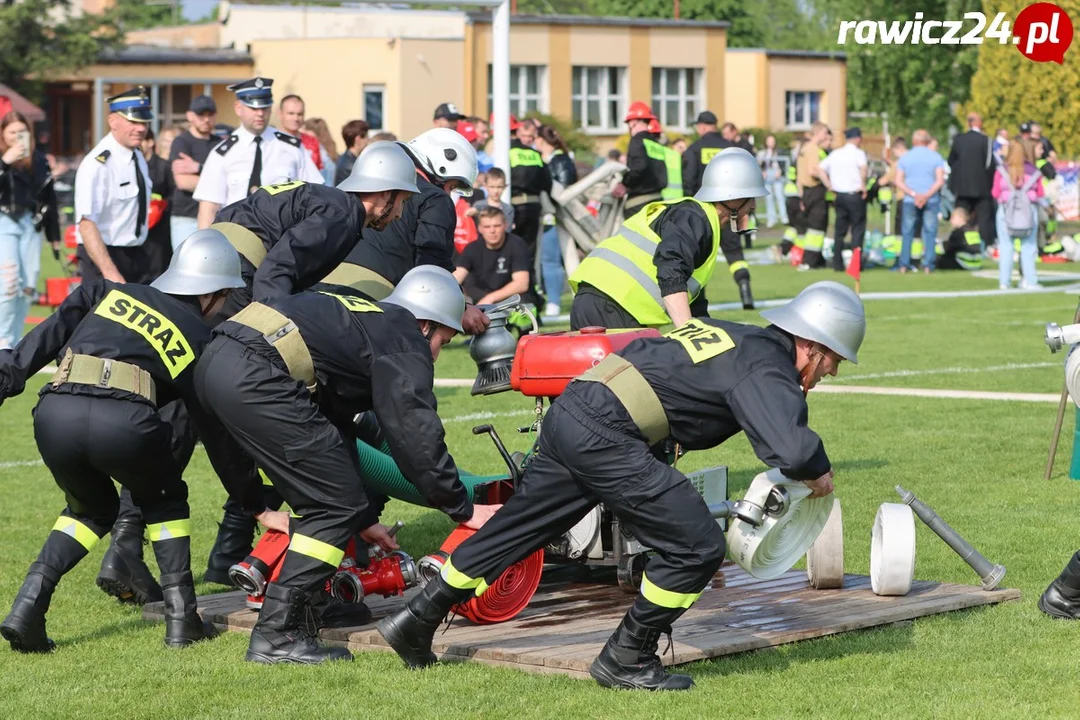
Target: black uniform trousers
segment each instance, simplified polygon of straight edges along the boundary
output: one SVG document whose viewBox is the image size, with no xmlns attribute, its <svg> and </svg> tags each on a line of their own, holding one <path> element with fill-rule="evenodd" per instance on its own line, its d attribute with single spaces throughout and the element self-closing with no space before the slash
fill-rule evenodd
<svg viewBox="0 0 1080 720">
<path fill-rule="evenodd" d="M 164 532 L 151 534 L 162 579 L 173 578 L 172 584 L 190 583 L 190 534 L 188 490 L 171 449 L 173 431 L 150 403 L 120 395 L 50 393 L 44 394 L 34 412 L 34 432 L 40 455 L 66 497 L 67 505 L 39 555 L 38 563 L 54 570 L 57 578 L 71 569 L 88 553 L 96 541 L 110 531 L 117 517 L 120 502 L 113 483 L 114 478 L 127 490 L 149 524 L 172 523 Z M 64 517 L 76 521 L 65 526 Z"/>
<path fill-rule="evenodd" d="M 842 251 L 846 249 L 862 248 L 865 236 L 867 217 L 867 201 L 863 199 L 860 193 L 836 193 L 835 207 L 836 213 L 834 236 L 835 241 L 832 264 L 835 270 L 844 271 L 845 269 Z M 851 238 L 850 243 L 845 244 L 844 239 L 850 228 Z"/>
<path fill-rule="evenodd" d="M 805 213 L 800 206 L 802 201 L 798 195 L 785 197 L 786 210 L 789 220 L 788 225 L 794 230 L 797 237 L 804 237 L 807 229 L 807 219 Z M 781 243 L 781 248 L 782 254 L 786 256 L 795 245 L 794 240 L 787 237 L 787 233 L 785 233 L 785 238 Z"/>
<path fill-rule="evenodd" d="M 732 231 L 728 223 L 723 223 L 721 227 L 720 249 L 728 264 L 733 280 L 737 283 L 744 278 L 748 279 L 750 275 L 748 267 L 734 265 L 738 263 L 745 263 L 743 247 L 740 235 Z"/>
<path fill-rule="evenodd" d="M 984 248 L 989 248 L 996 242 L 996 232 L 995 219 L 996 207 L 992 196 L 988 195 L 984 197 L 958 196 L 955 201 L 956 207 L 963 208 L 973 217 L 977 224 Z M 922 224 L 917 223 L 917 227 Z"/>
<path fill-rule="evenodd" d="M 172 432 L 171 445 L 171 453 L 182 474 L 186 468 L 198 442 L 197 430 L 182 400 L 178 399 L 161 407 L 158 412 L 161 420 L 169 426 Z M 142 523 L 143 519 L 128 487 L 122 487 L 120 495 L 120 503 L 118 519 L 128 519 Z"/>
<path fill-rule="evenodd" d="M 139 283 L 148 283 L 153 279 L 152 272 L 144 246 L 128 247 L 121 247 L 105 246 L 113 263 L 124 278 L 126 282 Z M 85 284 L 103 279 L 100 269 L 91 260 L 83 245 L 79 245 L 76 254 L 80 275 Z"/>
<path fill-rule="evenodd" d="M 804 189 L 802 198 L 807 229 L 807 233 L 804 248 L 803 263 L 812 268 L 824 266 L 822 251 L 824 238 L 828 224 L 828 215 L 829 203 L 825 200 L 826 189 L 822 184 L 814 187 Z"/>
<path fill-rule="evenodd" d="M 453 552 L 442 577 L 458 589 L 475 588 L 481 579 L 490 585 L 510 566 L 561 537 L 600 502 L 617 515 L 622 528 L 655 552 L 646 565 L 641 593 L 635 604 L 635 617 L 647 625 L 666 629 L 691 605 L 721 565 L 725 554 L 725 537 L 699 493 L 685 476 L 656 458 L 644 442 L 596 420 L 570 390 L 553 405 L 544 421 L 539 450 L 512 497 L 482 528 Z M 611 402 L 619 402 L 614 396 L 604 392 Z"/>
<path fill-rule="evenodd" d="M 524 301 L 532 303 L 538 307 L 543 304 L 543 299 L 537 291 L 536 266 L 537 249 L 542 219 L 542 207 L 540 203 L 513 204 L 514 214 L 514 220 L 513 233 L 521 237 L 525 242 L 528 249 L 529 265 L 529 284 L 527 292 L 523 296 Z"/>
<path fill-rule="evenodd" d="M 305 387 L 288 374 L 282 360 L 268 356 L 275 352 L 267 346 L 265 354 L 226 336 L 216 336 L 196 367 L 195 388 L 204 406 L 209 407 L 245 451 L 267 475 L 294 513 L 291 530 L 292 539 L 277 583 L 284 586 L 301 587 L 307 592 L 318 590 L 338 567 L 348 540 L 359 531 L 367 509 L 365 490 L 360 479 L 355 443 L 349 433 L 329 422 Z"/>
</svg>

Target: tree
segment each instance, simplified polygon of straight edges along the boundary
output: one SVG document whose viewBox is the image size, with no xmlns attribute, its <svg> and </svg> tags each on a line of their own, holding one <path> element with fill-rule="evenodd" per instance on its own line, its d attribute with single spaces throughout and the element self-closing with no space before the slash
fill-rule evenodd
<svg viewBox="0 0 1080 720">
<path fill-rule="evenodd" d="M 71 17 L 71 0 L 23 0 L 22 2 L 0 6 L 0 81 L 34 101 L 41 101 L 44 81 L 52 74 L 77 69 L 93 63 L 103 50 L 120 46 L 123 39 L 112 15 Z"/>
<path fill-rule="evenodd" d="M 831 35 L 832 48 L 847 53 L 849 111 L 888 113 L 891 128 L 902 130 L 922 127 L 943 138 L 955 120 L 952 103 L 966 103 L 970 94 L 970 82 L 977 60 L 977 45 L 937 45 L 929 46 L 910 44 L 884 45 L 879 41 L 873 44 L 857 44 L 850 32 L 846 44 L 838 45 L 840 21 L 869 19 L 889 22 L 913 20 L 917 11 L 928 19 L 962 19 L 964 12 L 981 10 L 980 0 L 812 0 L 816 12 Z M 968 21 L 965 30 L 972 26 Z"/>
<path fill-rule="evenodd" d="M 118 25 L 125 30 L 133 30 L 172 25 L 187 24 L 179 12 L 180 0 L 158 0 L 152 3 L 141 0 L 118 0 L 111 11 L 111 15 Z"/>
<path fill-rule="evenodd" d="M 974 110 L 983 116 L 987 132 L 993 134 L 998 127 L 1007 127 L 1013 135 L 1021 122 L 1033 120 L 1042 125 L 1044 134 L 1051 138 L 1060 157 L 1080 154 L 1080 127 L 1076 122 L 1080 101 L 1076 96 L 1076 89 L 1080 84 L 1080 64 L 1075 56 L 1075 49 L 1065 55 L 1064 64 L 1031 62 L 1021 55 L 1017 47 L 1009 43 L 985 42 L 978 49 L 978 65 L 972 81 L 970 102 L 960 109 L 960 116 Z M 1016 0 L 996 0 L 985 5 L 988 21 L 998 12 L 1005 12 L 1010 21 L 1029 3 Z M 1058 0 L 1057 4 L 1072 18 L 1078 17 L 1080 3 L 1076 0 Z"/>
<path fill-rule="evenodd" d="M 748 3 L 743 0 L 680 0 L 680 18 L 687 20 L 723 20 L 732 23 L 727 33 L 728 47 L 763 47 L 767 34 L 762 14 L 751 9 L 754 3 Z M 673 0 L 595 0 L 594 6 L 597 14 L 644 18 L 673 18 Z"/>
</svg>

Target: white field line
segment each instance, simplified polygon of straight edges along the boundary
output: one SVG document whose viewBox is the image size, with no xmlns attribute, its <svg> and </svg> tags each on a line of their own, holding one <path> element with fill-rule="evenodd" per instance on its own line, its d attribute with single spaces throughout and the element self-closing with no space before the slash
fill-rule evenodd
<svg viewBox="0 0 1080 720">
<path fill-rule="evenodd" d="M 1042 393 L 1020 393 L 977 391 L 884 387 L 860 386 L 829 386 L 819 385 L 812 392 L 843 394 L 861 394 L 872 395 L 956 399 L 1057 403 L 1060 399 L 1060 394 Z"/>
<path fill-rule="evenodd" d="M 843 374 L 835 378 L 828 379 L 828 384 L 859 380 L 864 380 L 946 374 L 962 374 L 986 372 L 1001 372 L 1063 366 L 1060 362 L 1045 361 L 1033 363 L 1010 363 L 1001 365 L 982 367 L 958 366 L 917 370 L 901 370 L 851 375 Z"/>
</svg>

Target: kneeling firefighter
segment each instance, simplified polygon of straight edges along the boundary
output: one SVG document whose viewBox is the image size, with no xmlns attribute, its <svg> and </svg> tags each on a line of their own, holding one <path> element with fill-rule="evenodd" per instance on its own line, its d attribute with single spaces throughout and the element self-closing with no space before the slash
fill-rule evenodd
<svg viewBox="0 0 1080 720">
<path fill-rule="evenodd" d="M 761 172 L 753 155 L 740 148 L 728 148 L 717 153 L 707 165 L 700 188 L 692 198 L 652 203 L 624 222 L 618 234 L 602 242 L 585 258 L 569 280 L 575 295 L 571 310 L 571 329 L 593 326 L 616 328 L 658 327 L 673 323 L 680 327 L 695 315 L 707 317 L 707 307 L 695 302 L 703 292 L 713 273 L 722 240 L 721 227 L 727 225 L 737 244 L 739 234 L 746 232 L 747 219 L 756 198 L 768 196 Z M 744 267 L 734 273 L 737 281 L 749 290 L 749 272 Z"/>
<path fill-rule="evenodd" d="M 370 511 L 357 458 L 354 416 L 372 409 L 402 474 L 421 491 L 432 507 L 440 508 L 457 522 L 483 523 L 495 506 L 474 507 L 447 449 L 433 391 L 434 363 L 441 347 L 460 331 L 465 299 L 452 275 L 441 268 L 422 266 L 407 273 L 385 302 L 376 303 L 357 296 L 308 291 L 264 304 L 255 302 L 215 329 L 215 337 L 196 372 L 195 384 L 200 398 L 269 477 L 294 513 L 289 549 L 277 580 L 267 586 L 259 619 L 252 632 L 247 660 L 262 663 L 312 663 L 352 657 L 345 648 L 322 648 L 300 628 L 309 604 L 320 605 L 326 583 L 341 561 L 346 544 L 354 535 L 388 550 L 398 547 Z"/>
<path fill-rule="evenodd" d="M 709 449 L 744 430 L 759 459 L 793 479 L 806 481 L 816 497 L 832 492 L 832 469 L 820 438 L 807 425 L 806 393 L 825 375 L 835 375 L 841 360 L 855 361 L 866 330 L 862 303 L 852 290 L 833 281 L 811 285 L 785 306 L 761 313 L 772 325 L 766 328 L 695 317 L 661 338 L 637 339 L 578 378 L 554 402 L 546 418 L 537 454 L 508 502 L 482 529 L 456 549 L 435 578 L 398 613 L 379 623 L 379 632 L 411 668 L 434 664 L 431 643 L 436 627 L 452 606 L 484 591 L 508 567 L 563 535 L 599 503 L 616 514 L 622 527 L 655 553 L 648 561 L 636 601 L 591 667 L 591 675 L 603 686 L 660 690 L 686 689 L 694 685 L 688 676 L 668 674 L 657 656 L 658 639 L 695 602 L 725 557 L 725 537 L 699 494 L 683 474 L 656 458 L 668 437 L 690 449 Z"/>
<path fill-rule="evenodd" d="M 166 272 L 149 286 L 102 281 L 81 286 L 13 350 L 0 352 L 0 400 L 22 393 L 26 380 L 64 352 L 52 382 L 45 385 L 34 413 L 34 434 L 43 460 L 66 495 L 67 505 L 49 534 L 0 629 L 15 651 L 48 652 L 55 646 L 46 634 L 45 616 L 57 584 L 113 526 L 120 506 L 113 479 L 126 488 L 147 521 L 164 595 L 167 647 L 184 647 L 213 633 L 198 617 L 189 554 L 191 524 L 182 469 L 171 451 L 172 429 L 159 414 L 158 407 L 179 399 L 189 411 L 215 470 L 244 513 L 276 528 L 287 528 L 287 514 L 267 512 L 255 466 L 197 398 L 194 386 L 195 365 L 212 336 L 206 319 L 219 310 L 230 291 L 243 286 L 238 255 L 220 232 L 202 229 L 179 246 Z"/>
<path fill-rule="evenodd" d="M 356 161 L 349 176 L 337 188 L 297 181 L 262 187 L 244 199 L 220 210 L 212 227 L 222 233 L 239 253 L 242 285 L 232 292 L 211 322 L 215 325 L 248 305 L 253 299 L 263 301 L 283 297 L 311 287 L 340 262 L 360 240 L 363 227 L 385 227 L 401 215 L 405 200 L 417 191 L 415 170 L 410 159 L 396 143 L 380 142 L 367 146 Z M 103 560 L 97 584 L 123 601 L 144 602 L 161 597 L 151 574 L 142 560 L 141 545 L 145 523 L 125 491 L 111 545 Z M 205 580 L 229 586 L 228 569 L 250 553 L 256 523 L 231 499 L 226 501 L 219 531 L 208 560 Z M 182 469 L 188 462 L 197 437 L 182 406 L 162 407 L 162 414 L 174 429 L 176 450 Z M 267 505 L 276 510 L 283 503 L 272 486 L 265 487 Z"/>
</svg>

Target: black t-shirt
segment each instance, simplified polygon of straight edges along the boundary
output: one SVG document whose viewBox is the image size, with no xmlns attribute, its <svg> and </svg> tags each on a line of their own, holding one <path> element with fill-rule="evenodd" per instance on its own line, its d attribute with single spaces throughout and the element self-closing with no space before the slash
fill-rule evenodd
<svg viewBox="0 0 1080 720">
<path fill-rule="evenodd" d="M 504 242 L 498 250 L 489 249 L 481 238 L 467 245 L 459 257 L 456 264 L 470 272 L 463 284 L 465 293 L 475 301 L 490 293 L 507 285 L 512 279 L 512 273 L 530 270 L 530 259 L 528 249 L 523 239 L 508 232 Z"/>
<path fill-rule="evenodd" d="M 220 142 L 220 138 L 212 135 L 206 139 L 195 138 L 189 131 L 185 131 L 175 138 L 171 147 L 169 159 L 170 169 L 172 161 L 179 159 L 180 153 L 184 153 L 197 162 L 201 163 L 205 162 L 212 148 Z M 199 203 L 193 199 L 193 191 L 188 191 L 175 187 L 171 198 L 171 211 L 174 216 L 197 218 Z"/>
</svg>

